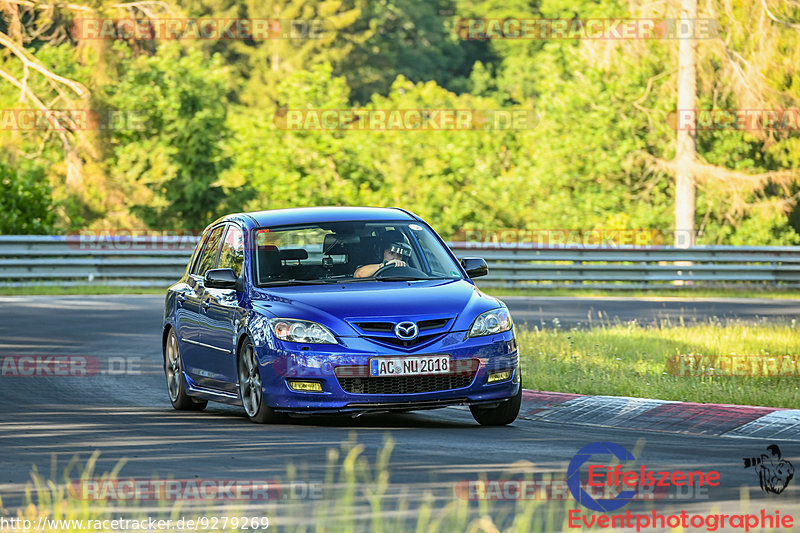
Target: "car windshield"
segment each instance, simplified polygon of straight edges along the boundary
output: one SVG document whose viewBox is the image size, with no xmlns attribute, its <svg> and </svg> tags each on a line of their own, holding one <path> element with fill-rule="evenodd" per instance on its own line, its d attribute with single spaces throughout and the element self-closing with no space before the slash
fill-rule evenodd
<svg viewBox="0 0 800 533">
<path fill-rule="evenodd" d="M 431 230 L 423 225 L 410 221 L 339 222 L 260 228 L 255 231 L 254 262 L 255 283 L 260 286 L 348 283 L 363 281 L 380 281 L 446 279 L 463 279 L 459 267 Z"/>
</svg>

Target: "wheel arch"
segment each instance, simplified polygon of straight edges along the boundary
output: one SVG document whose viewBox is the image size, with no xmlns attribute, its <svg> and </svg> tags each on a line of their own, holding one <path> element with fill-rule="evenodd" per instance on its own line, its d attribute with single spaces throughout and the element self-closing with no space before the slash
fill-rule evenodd
<svg viewBox="0 0 800 533">
<path fill-rule="evenodd" d="M 236 349 L 235 356 L 238 365 L 238 360 L 241 350 L 243 343 L 248 340 L 255 346 L 254 342 L 249 333 L 245 330 L 240 333 L 236 345 Z"/>
<path fill-rule="evenodd" d="M 171 323 L 167 323 L 164 327 L 162 334 L 161 346 L 162 348 L 162 357 L 166 362 L 166 345 L 169 334 L 174 328 L 174 327 Z"/>
</svg>

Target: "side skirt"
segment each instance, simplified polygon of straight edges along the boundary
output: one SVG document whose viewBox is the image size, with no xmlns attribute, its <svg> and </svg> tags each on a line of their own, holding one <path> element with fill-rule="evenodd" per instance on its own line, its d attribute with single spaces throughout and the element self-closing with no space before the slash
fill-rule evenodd
<svg viewBox="0 0 800 533">
<path fill-rule="evenodd" d="M 187 395 L 197 398 L 223 403 L 240 406 L 242 405 L 241 401 L 238 395 L 230 392 L 218 390 L 200 386 L 195 383 L 184 373 L 185 380 L 188 385 L 187 391 Z"/>
</svg>

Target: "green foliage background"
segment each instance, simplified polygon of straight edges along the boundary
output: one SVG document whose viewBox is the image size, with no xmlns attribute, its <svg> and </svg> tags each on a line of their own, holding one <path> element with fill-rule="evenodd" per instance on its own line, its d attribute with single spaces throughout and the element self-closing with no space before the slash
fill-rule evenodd
<svg viewBox="0 0 800 533">
<path fill-rule="evenodd" d="M 0 131 L 0 181 L 3 233 L 49 233 L 92 227 L 200 228 L 226 212 L 317 205 L 403 206 L 423 216 L 447 238 L 465 229 L 512 228 L 543 229 L 650 229 L 668 232 L 672 225 L 673 177 L 655 162 L 674 158 L 675 132 L 669 118 L 676 105 L 677 41 L 462 40 L 454 29 L 461 17 L 609 18 L 674 16 L 669 5 L 655 2 L 536 0 L 283 0 L 279 1 L 187 0 L 172 8 L 186 17 L 254 17 L 323 19 L 326 31 L 320 39 L 83 42 L 42 37 L 24 42 L 26 50 L 49 68 L 90 88 L 92 108 L 135 114 L 144 127 L 87 132 L 79 181 L 70 181 L 63 147 L 53 132 Z M 721 38 L 698 43 L 701 108 L 746 108 L 749 93 L 738 87 L 719 47 L 729 45 L 762 69 L 750 73 L 764 89 L 765 101 L 775 108 L 796 107 L 800 96 L 798 31 L 775 23 L 765 36 L 746 31 L 757 3 L 721 0 L 711 13 L 722 26 Z M 800 244 L 800 212 L 796 206 L 797 181 L 754 188 L 723 180 L 699 184 L 696 217 L 701 243 L 768 245 Z M 281 109 L 349 108 L 534 109 L 540 118 L 534 129 L 497 131 L 286 131 L 275 127 L 274 116 Z M 799 169 L 800 147 L 797 136 L 728 131 L 699 133 L 698 153 L 708 164 L 749 174 Z M 18 88 L 0 79 L 0 108 L 23 108 Z M 22 77 L 22 67 L 9 52 L 0 54 L 0 68 Z M 800 22 L 800 9 L 789 6 L 777 13 L 784 21 Z M 109 17 L 114 13 L 112 3 L 97 1 L 90 6 Z M 57 23 L 68 26 L 76 15 L 66 9 Z M 46 91 L 48 82 L 31 78 L 32 85 Z"/>
</svg>

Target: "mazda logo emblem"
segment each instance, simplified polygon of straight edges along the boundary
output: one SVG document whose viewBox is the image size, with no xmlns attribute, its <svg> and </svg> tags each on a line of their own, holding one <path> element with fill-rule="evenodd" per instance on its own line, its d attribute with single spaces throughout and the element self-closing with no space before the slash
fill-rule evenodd
<svg viewBox="0 0 800 533">
<path fill-rule="evenodd" d="M 409 321 L 404 321 L 406 322 L 401 322 L 396 325 L 394 330 L 396 337 L 402 340 L 411 340 L 417 337 L 419 332 L 417 324 Z"/>
</svg>

